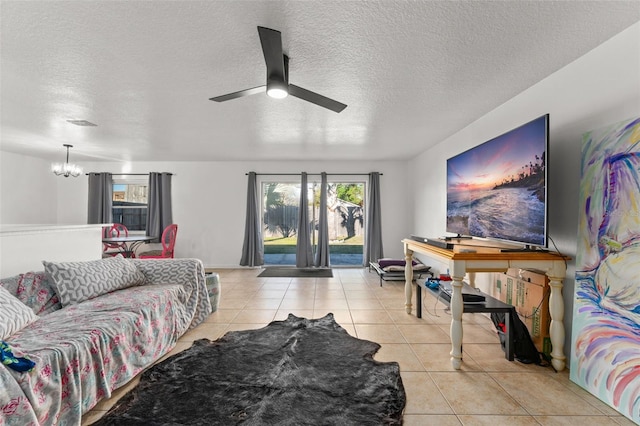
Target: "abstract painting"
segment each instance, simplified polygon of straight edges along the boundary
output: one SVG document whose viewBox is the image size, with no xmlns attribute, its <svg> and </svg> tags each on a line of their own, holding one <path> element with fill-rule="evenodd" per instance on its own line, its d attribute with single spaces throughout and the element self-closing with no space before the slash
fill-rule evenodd
<svg viewBox="0 0 640 426">
<path fill-rule="evenodd" d="M 635 422 L 640 424 L 640 117 L 584 133 L 581 169 L 580 203 L 570 378 L 575 382 Z"/>
</svg>

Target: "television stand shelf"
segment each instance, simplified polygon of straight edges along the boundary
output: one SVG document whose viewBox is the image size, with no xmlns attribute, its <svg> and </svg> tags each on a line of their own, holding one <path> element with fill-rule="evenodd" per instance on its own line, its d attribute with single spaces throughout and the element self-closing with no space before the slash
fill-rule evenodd
<svg viewBox="0 0 640 426">
<path fill-rule="evenodd" d="M 383 270 L 377 262 L 369 262 L 369 272 L 373 268 L 378 275 L 380 280 L 380 286 L 382 287 L 382 281 L 402 281 L 405 279 L 405 275 L 404 271 L 395 271 L 391 272 Z M 417 278 L 421 278 L 423 275 L 427 274 L 433 277 L 433 273 L 428 270 L 417 270 L 413 271 L 413 275 Z"/>
<path fill-rule="evenodd" d="M 411 265 L 414 253 L 420 253 L 438 261 L 447 264 L 452 278 L 453 293 L 451 297 L 451 360 L 453 368 L 457 370 L 461 368 L 462 360 L 462 314 L 465 308 L 462 298 L 462 281 L 466 273 L 485 272 L 503 272 L 510 268 L 533 269 L 544 271 L 548 277 L 551 290 L 549 302 L 551 320 L 549 333 L 552 345 L 552 365 L 556 371 L 564 370 L 566 358 L 563 351 L 565 335 L 564 322 L 564 305 L 562 293 L 562 281 L 566 274 L 566 262 L 569 258 L 554 252 L 535 251 L 531 252 L 501 252 L 500 249 L 510 247 L 487 247 L 477 240 L 463 240 L 452 249 L 445 249 L 433 246 L 410 239 L 403 239 L 406 264 Z M 410 267 L 405 269 L 405 305 L 407 313 L 411 315 L 413 290 L 412 286 L 413 272 Z"/>
<path fill-rule="evenodd" d="M 510 326 L 511 323 L 510 318 L 511 315 L 516 315 L 515 307 L 505 303 L 490 296 L 483 293 L 485 300 L 484 302 L 467 303 L 463 303 L 464 309 L 464 313 L 505 313 L 505 356 L 508 361 L 514 361 L 514 346 L 513 331 Z M 416 318 L 422 318 L 422 288 L 430 292 L 437 298 L 448 306 L 450 306 L 450 296 L 444 292 L 437 289 L 430 288 L 423 283 L 416 283 Z"/>
</svg>

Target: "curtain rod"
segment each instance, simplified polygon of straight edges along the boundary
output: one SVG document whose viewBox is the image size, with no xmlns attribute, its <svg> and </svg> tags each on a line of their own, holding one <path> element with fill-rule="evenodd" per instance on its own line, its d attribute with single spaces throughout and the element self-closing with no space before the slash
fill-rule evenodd
<svg viewBox="0 0 640 426">
<path fill-rule="evenodd" d="M 267 176 L 300 176 L 302 173 L 256 173 L 256 175 Z M 334 175 L 353 176 L 367 176 L 371 173 L 327 173 L 328 176 Z M 315 175 L 319 176 L 322 173 L 307 173 L 307 175 Z M 379 173 L 380 177 L 384 173 Z M 249 175 L 249 173 L 245 173 L 245 175 Z"/>
<path fill-rule="evenodd" d="M 150 174 L 148 173 L 111 173 L 112 176 L 123 176 L 121 175 L 128 176 L 147 176 Z M 86 173 L 87 176 L 91 174 L 99 174 L 99 172 L 93 172 L 89 173 Z M 168 173 L 169 175 L 173 175 L 173 173 Z"/>
</svg>

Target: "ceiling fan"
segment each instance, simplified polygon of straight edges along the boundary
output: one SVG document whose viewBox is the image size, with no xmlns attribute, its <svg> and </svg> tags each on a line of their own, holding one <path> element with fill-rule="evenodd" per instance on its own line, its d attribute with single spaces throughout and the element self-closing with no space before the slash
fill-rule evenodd
<svg viewBox="0 0 640 426">
<path fill-rule="evenodd" d="M 283 53 L 281 34 L 279 31 L 263 27 L 257 26 L 267 69 L 267 80 L 266 85 L 256 87 L 216 97 L 210 98 L 211 101 L 222 102 L 266 91 L 267 95 L 274 98 L 282 98 L 291 95 L 331 110 L 338 113 L 345 109 L 347 105 L 295 85 L 289 84 L 288 67 L 289 57 Z"/>
</svg>

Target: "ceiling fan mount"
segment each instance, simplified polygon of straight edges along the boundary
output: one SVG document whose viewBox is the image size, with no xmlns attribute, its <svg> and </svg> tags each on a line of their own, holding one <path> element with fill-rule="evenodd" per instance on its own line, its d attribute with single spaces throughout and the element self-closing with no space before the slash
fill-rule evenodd
<svg viewBox="0 0 640 426">
<path fill-rule="evenodd" d="M 331 110 L 338 113 L 345 109 L 347 105 L 311 91 L 289 83 L 288 67 L 289 57 L 283 53 L 281 34 L 279 31 L 259 26 L 258 29 L 266 65 L 267 73 L 266 85 L 259 86 L 252 88 L 215 97 L 208 99 L 218 102 L 222 102 L 258 93 L 266 92 L 270 97 L 281 99 L 290 95 Z"/>
</svg>

